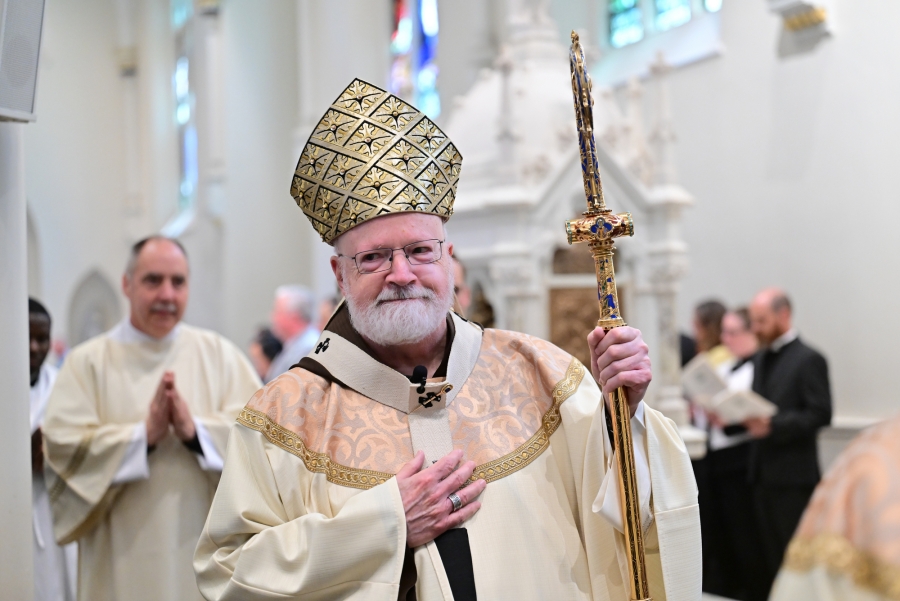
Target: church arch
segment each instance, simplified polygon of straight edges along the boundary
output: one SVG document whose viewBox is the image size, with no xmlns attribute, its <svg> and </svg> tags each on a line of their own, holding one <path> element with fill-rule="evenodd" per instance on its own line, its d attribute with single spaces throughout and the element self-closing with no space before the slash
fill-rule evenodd
<svg viewBox="0 0 900 601">
<path fill-rule="evenodd" d="M 76 287 L 69 306 L 68 335 L 68 342 L 70 346 L 74 346 L 110 329 L 122 318 L 122 310 L 116 290 L 105 276 L 94 268 L 84 277 Z"/>
</svg>

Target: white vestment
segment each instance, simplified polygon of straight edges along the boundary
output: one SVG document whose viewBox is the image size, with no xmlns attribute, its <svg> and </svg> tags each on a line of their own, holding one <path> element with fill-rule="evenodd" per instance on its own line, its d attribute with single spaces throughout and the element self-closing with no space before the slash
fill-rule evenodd
<svg viewBox="0 0 900 601">
<path fill-rule="evenodd" d="M 61 542 L 79 540 L 79 600 L 84 601 L 150 601 L 199 599 L 191 568 L 191 557 L 217 484 L 229 428 L 245 402 L 260 386 L 258 377 L 242 353 L 232 343 L 215 333 L 181 324 L 159 341 L 136 330 L 127 319 L 116 328 L 73 349 L 66 358 L 49 402 L 44 427 L 45 459 L 56 538 Z M 193 452 L 171 432 L 151 450 L 147 448 L 145 418 L 164 371 L 175 373 L 175 386 L 193 415 L 201 454 Z"/>
<path fill-rule="evenodd" d="M 57 545 L 53 532 L 53 525 L 48 492 L 43 473 L 32 473 L 33 520 L 33 530 L 34 534 L 33 549 L 34 601 L 74 601 L 77 569 L 77 543 L 71 543 L 62 547 Z M 57 369 L 45 363 L 41 367 L 38 379 L 30 390 L 30 422 L 32 435 L 42 425 L 49 397 L 57 376 Z"/>
<path fill-rule="evenodd" d="M 250 401 L 232 432 L 222 479 L 194 559 L 201 592 L 210 600 L 328 599 L 397 600 L 406 573 L 406 515 L 394 473 L 422 449 L 428 464 L 456 447 L 477 464 L 474 477 L 488 480 L 479 511 L 464 524 L 479 599 L 625 601 L 626 554 L 624 540 L 604 511 L 613 468 L 601 392 L 580 362 L 546 342 L 517 333 L 479 329 L 453 315 L 455 330 L 444 379 L 429 379 L 423 393 L 405 377 L 380 364 L 347 339 L 327 329 L 309 358 L 326 369 L 328 378 L 300 366 L 277 378 Z M 652 504 L 648 494 L 644 537 L 651 594 L 656 601 L 698 601 L 700 597 L 700 546 L 697 492 L 686 450 L 673 423 L 652 409 L 644 407 L 641 447 L 652 484 Z M 453 600 L 450 578 L 435 540 L 414 549 L 415 594 L 418 601 Z"/>
</svg>

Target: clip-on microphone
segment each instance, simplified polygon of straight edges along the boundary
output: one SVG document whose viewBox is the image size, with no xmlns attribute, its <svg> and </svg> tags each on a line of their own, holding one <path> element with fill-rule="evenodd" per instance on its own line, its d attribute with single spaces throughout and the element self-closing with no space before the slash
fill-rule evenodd
<svg viewBox="0 0 900 601">
<path fill-rule="evenodd" d="M 419 365 L 414 368 L 412 376 L 410 377 L 410 381 L 414 384 L 418 383 L 417 393 L 422 394 L 425 392 L 425 386 L 427 378 L 427 369 L 424 365 Z"/>
</svg>

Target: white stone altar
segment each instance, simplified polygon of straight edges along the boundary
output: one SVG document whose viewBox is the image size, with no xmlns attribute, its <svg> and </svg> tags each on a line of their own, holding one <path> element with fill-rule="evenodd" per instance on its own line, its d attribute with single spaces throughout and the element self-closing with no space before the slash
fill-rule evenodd
<svg viewBox="0 0 900 601">
<path fill-rule="evenodd" d="M 508 42 L 491 68 L 484 70 L 470 92 L 458 99 L 444 128 L 464 156 L 464 172 L 449 229 L 457 254 L 467 266 L 469 284 L 484 296 L 493 311 L 495 327 L 516 330 L 547 338 L 583 358 L 587 350 L 572 333 L 582 338 L 597 319 L 595 274 L 574 253 L 590 258 L 587 248 L 568 249 L 564 223 L 586 209 L 575 126 L 567 48 L 559 42 L 560 34 L 541 4 L 533 8 L 524 6 L 511 12 Z M 692 456 L 699 457 L 705 452 L 705 434 L 689 425 L 687 404 L 681 396 L 676 300 L 680 281 L 687 270 L 687 248 L 679 233 L 682 209 L 693 204 L 692 196 L 677 184 L 670 154 L 674 138 L 669 116 L 665 78 L 667 69 L 661 56 L 645 85 L 634 80 L 622 91 L 594 88 L 594 124 L 606 203 L 615 212 L 629 211 L 634 215 L 635 237 L 617 241 L 616 270 L 623 314 L 630 324 L 641 329 L 650 348 L 655 375 L 648 401 L 678 423 Z M 653 110 L 645 116 L 643 98 L 645 87 L 652 91 Z M 650 122 L 649 135 L 645 135 L 644 122 Z"/>
</svg>

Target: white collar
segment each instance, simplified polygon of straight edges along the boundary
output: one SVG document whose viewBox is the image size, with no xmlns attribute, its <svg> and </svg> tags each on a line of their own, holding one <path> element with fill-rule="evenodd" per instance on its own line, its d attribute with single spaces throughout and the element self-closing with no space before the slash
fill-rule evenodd
<svg viewBox="0 0 900 601">
<path fill-rule="evenodd" d="M 166 335 L 161 338 L 155 338 L 137 329 L 130 321 L 130 317 L 127 316 L 110 330 L 107 335 L 118 342 L 125 344 L 152 343 L 169 343 L 173 342 L 180 332 L 180 322 Z"/>
<path fill-rule="evenodd" d="M 411 414 L 423 407 L 419 400 L 422 392 L 418 392 L 418 385 L 412 384 L 408 378 L 374 358 L 361 348 L 332 331 L 327 330 L 319 336 L 317 344 L 312 348 L 307 356 L 323 366 L 334 378 L 350 388 L 369 398 L 407 414 Z M 425 392 L 439 392 L 445 395 L 443 407 L 449 405 L 472 373 L 480 352 L 483 331 L 478 327 L 450 312 L 451 317 L 454 321 L 455 331 L 447 367 L 447 375 L 444 379 L 432 378 L 426 381 Z M 436 411 L 439 407 L 434 405 Z"/>
<path fill-rule="evenodd" d="M 798 333 L 796 329 L 792 327 L 786 332 L 777 338 L 770 344 L 769 349 L 774 352 L 780 352 L 782 348 L 793 341 L 798 338 Z"/>
<path fill-rule="evenodd" d="M 642 401 L 638 406 L 632 419 L 635 420 L 643 426 L 645 427 L 644 409 L 645 405 Z"/>
</svg>

